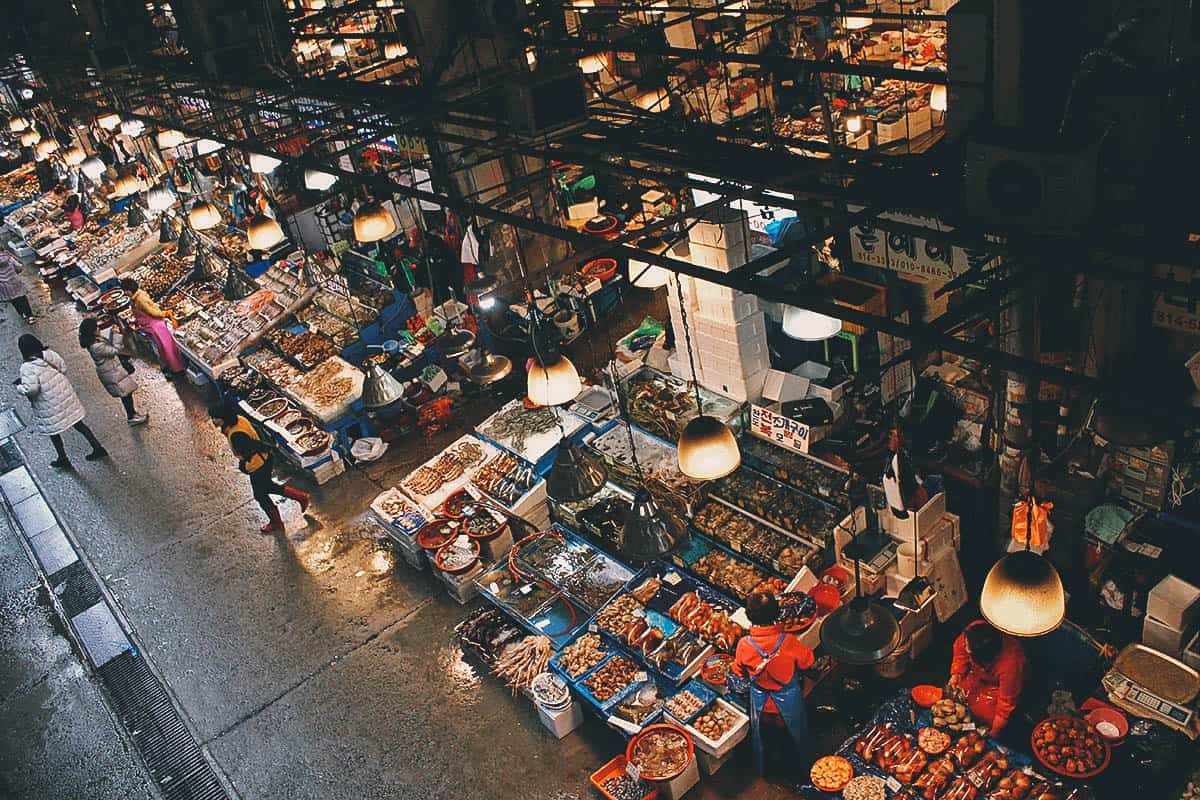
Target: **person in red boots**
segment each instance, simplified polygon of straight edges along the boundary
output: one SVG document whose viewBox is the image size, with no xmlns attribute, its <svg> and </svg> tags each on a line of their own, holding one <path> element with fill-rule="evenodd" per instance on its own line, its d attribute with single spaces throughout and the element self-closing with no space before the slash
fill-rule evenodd
<svg viewBox="0 0 1200 800">
<path fill-rule="evenodd" d="M 228 438 L 232 450 L 239 460 L 239 468 L 249 476 L 254 497 L 268 517 L 268 523 L 260 528 L 260 533 L 267 534 L 285 531 L 278 508 L 270 497 L 274 495 L 286 497 L 299 503 L 303 513 L 309 505 L 310 497 L 308 493 L 285 484 L 276 483 L 273 476 L 273 448 L 268 442 L 264 442 L 252 423 L 231 404 L 223 404 L 210 409 L 210 415 L 214 422 Z"/>
</svg>

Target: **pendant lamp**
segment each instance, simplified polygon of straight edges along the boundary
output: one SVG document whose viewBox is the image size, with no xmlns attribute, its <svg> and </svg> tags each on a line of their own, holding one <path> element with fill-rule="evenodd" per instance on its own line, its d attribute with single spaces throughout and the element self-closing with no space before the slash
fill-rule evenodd
<svg viewBox="0 0 1200 800">
<path fill-rule="evenodd" d="M 606 66 L 606 61 L 603 54 L 592 54 L 581 57 L 578 61 L 578 65 L 581 71 L 585 74 L 597 74 L 603 71 Z"/>
<path fill-rule="evenodd" d="M 638 488 L 619 535 L 618 546 L 622 555 L 633 561 L 652 561 L 665 556 L 686 540 L 686 530 L 674 523 L 672 519 L 663 513 L 655 500 L 645 488 Z"/>
<path fill-rule="evenodd" d="M 140 204 L 136 201 L 136 197 L 128 204 L 127 221 L 127 227 L 132 228 L 139 226 L 147 222 L 147 218 Z"/>
<path fill-rule="evenodd" d="M 667 285 L 672 273 L 665 268 L 635 260 L 629 260 L 629 272 L 632 284 L 637 287 L 648 289 L 656 289 Z"/>
<path fill-rule="evenodd" d="M 435 341 L 438 349 L 446 358 L 456 359 L 470 351 L 475 344 L 476 336 L 470 331 L 463 328 L 451 328 Z"/>
<path fill-rule="evenodd" d="M 528 370 L 527 394 L 531 403 L 540 406 L 552 406 L 564 404 L 574 400 L 582 389 L 578 373 L 572 362 L 560 353 L 554 351 L 547 354 L 543 359 L 535 357 Z"/>
<path fill-rule="evenodd" d="M 207 201 L 197 200 L 188 213 L 189 222 L 192 228 L 199 231 L 208 230 L 222 223 L 222 219 L 219 209 L 213 204 Z"/>
<path fill-rule="evenodd" d="M 9 123 L 9 131 L 15 133 L 20 133 L 29 129 L 29 123 L 27 119 L 20 116 L 10 118 Z"/>
<path fill-rule="evenodd" d="M 131 138 L 135 138 L 141 135 L 145 129 L 145 125 L 140 119 L 128 119 L 120 122 L 120 129 L 122 134 Z"/>
<path fill-rule="evenodd" d="M 486 310 L 494 306 L 494 293 L 499 287 L 497 279 L 485 273 L 477 267 L 476 276 L 465 285 L 467 296 L 477 297 L 477 306 L 482 310 Z"/>
<path fill-rule="evenodd" d="M 698 415 L 686 425 L 677 444 L 677 459 L 680 470 L 684 475 L 699 480 L 715 480 L 729 475 L 741 465 L 741 454 L 733 433 L 724 423 L 705 413 L 699 386 L 686 309 L 681 282 L 675 281 L 682 315 L 686 347 L 690 365 Z"/>
<path fill-rule="evenodd" d="M 41 140 L 41 135 L 36 130 L 30 129 L 21 134 L 20 141 L 23 147 L 35 147 Z"/>
<path fill-rule="evenodd" d="M 305 169 L 304 176 L 305 187 L 312 191 L 318 191 L 322 192 L 327 191 L 337 182 L 338 176 L 325 172 L 309 169 Z"/>
<path fill-rule="evenodd" d="M 65 163 L 71 167 L 79 167 L 87 157 L 85 151 L 77 145 L 66 150 L 62 153 L 62 157 Z"/>
<path fill-rule="evenodd" d="M 848 31 L 853 31 L 862 30 L 869 27 L 873 24 L 873 18 L 869 17 L 855 16 L 848 16 L 843 19 L 843 28 Z"/>
<path fill-rule="evenodd" d="M 256 174 L 268 174 L 274 171 L 282 162 L 282 160 L 266 154 L 253 152 L 249 154 L 249 163 L 251 171 Z"/>
<path fill-rule="evenodd" d="M 117 198 L 122 198 L 131 196 L 139 192 L 144 188 L 142 182 L 136 175 L 130 174 L 126 174 L 117 178 L 114 184 L 113 191 L 113 195 Z"/>
<path fill-rule="evenodd" d="M 243 276 L 242 271 L 231 265 L 227 267 L 226 275 L 222 291 L 223 295 L 227 300 L 236 301 L 243 299 L 251 294 L 256 289 L 250 286 Z"/>
<path fill-rule="evenodd" d="M 93 155 L 85 159 L 80 165 L 80 171 L 91 180 L 94 182 L 98 181 L 105 172 L 107 168 L 103 162 L 99 157 Z"/>
<path fill-rule="evenodd" d="M 1065 593 L 1061 579 L 1053 565 L 1041 555 L 1030 549 L 1031 536 L 1027 536 L 1025 549 L 1007 554 L 997 561 L 987 575 L 980 597 L 980 606 L 983 617 L 994 627 L 1013 636 L 1026 637 L 1042 636 L 1058 628 L 1065 616 Z M 1034 501 L 1031 496 L 1026 505 L 1027 531 L 1031 528 Z"/>
<path fill-rule="evenodd" d="M 185 225 L 179 230 L 178 242 L 175 255 L 179 258 L 185 258 L 192 255 L 194 247 L 194 235 L 189 227 Z"/>
<path fill-rule="evenodd" d="M 160 218 L 159 242 L 164 244 L 176 240 L 177 234 L 174 226 L 169 216 L 164 213 Z"/>
<path fill-rule="evenodd" d="M 856 105 L 851 105 L 844 114 L 844 125 L 847 132 L 853 134 L 857 134 L 861 132 L 863 127 L 863 118 L 861 112 Z"/>
<path fill-rule="evenodd" d="M 154 212 L 159 212 L 164 211 L 172 206 L 175 201 L 175 196 L 171 189 L 164 184 L 160 183 L 151 188 L 147 194 L 147 205 L 150 210 Z"/>
<path fill-rule="evenodd" d="M 335 58 L 345 58 L 349 51 L 349 46 L 345 39 L 335 39 L 331 41 L 329 48 L 330 55 Z"/>
<path fill-rule="evenodd" d="M 944 85 L 933 85 L 930 95 L 930 106 L 933 111 L 946 112 L 948 107 L 948 102 L 947 87 Z"/>
<path fill-rule="evenodd" d="M 385 44 L 384 51 L 385 58 L 390 59 L 397 59 L 402 58 L 408 55 L 408 48 L 405 44 L 398 42 L 390 42 Z"/>
<path fill-rule="evenodd" d="M 285 239 L 284 232 L 277 221 L 262 215 L 256 215 L 248 221 L 246 230 L 249 249 L 265 251 L 269 250 L 277 245 Z"/>
<path fill-rule="evenodd" d="M 58 141 L 52 138 L 45 138 L 38 142 L 36 146 L 36 153 L 43 159 L 47 158 L 59 149 Z"/>
<path fill-rule="evenodd" d="M 387 209 L 378 203 L 369 203 L 360 208 L 353 218 L 354 235 L 359 242 L 368 243 L 385 240 L 396 233 L 397 227 L 394 219 Z"/>
<path fill-rule="evenodd" d="M 579 447 L 571 438 L 565 437 L 560 442 L 551 467 L 546 476 L 546 489 L 549 496 L 559 502 L 577 502 L 593 495 L 603 487 L 607 480 L 607 471 L 601 459 L 589 449 Z"/>
<path fill-rule="evenodd" d="M 225 145 L 212 139 L 202 139 L 197 142 L 196 147 L 197 155 L 203 156 L 212 154 L 224 148 Z"/>
<path fill-rule="evenodd" d="M 115 113 L 107 113 L 102 115 L 97 119 L 97 123 L 103 130 L 111 132 L 118 128 L 121 123 L 121 119 L 119 115 Z"/>
<path fill-rule="evenodd" d="M 842 326 L 841 321 L 836 318 L 805 309 L 792 306 L 785 306 L 784 311 L 782 328 L 784 333 L 791 338 L 803 341 L 823 341 L 830 338 L 838 333 Z"/>
<path fill-rule="evenodd" d="M 362 393 L 362 400 L 364 407 L 374 409 L 386 407 L 399 400 L 403 397 L 404 385 L 378 363 L 372 363 L 368 370 L 364 381 Z"/>
<path fill-rule="evenodd" d="M 500 381 L 509 376 L 512 370 L 512 362 L 507 356 L 485 352 L 484 356 L 469 367 L 468 374 L 472 382 L 482 385 L 489 385 Z"/>
<path fill-rule="evenodd" d="M 187 139 L 182 132 L 172 129 L 163 129 L 158 132 L 156 136 L 156 143 L 160 149 L 167 149 L 179 146 Z"/>
</svg>

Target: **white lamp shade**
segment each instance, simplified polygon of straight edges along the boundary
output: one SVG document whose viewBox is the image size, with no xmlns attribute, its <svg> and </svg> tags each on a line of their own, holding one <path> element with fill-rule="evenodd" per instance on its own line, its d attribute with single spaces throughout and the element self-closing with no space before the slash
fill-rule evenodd
<svg viewBox="0 0 1200 800">
<path fill-rule="evenodd" d="M 9 131 L 15 133 L 25 132 L 29 127 L 29 123 L 26 118 L 18 116 L 19 117 L 14 117 L 9 120 Z"/>
<path fill-rule="evenodd" d="M 736 439 L 729 427 L 712 416 L 702 415 L 691 420 L 685 428 L 678 443 L 677 457 L 680 470 L 683 474 L 697 480 L 716 480 L 727 476 L 739 467 L 742 461 Z"/>
<path fill-rule="evenodd" d="M 268 174 L 274 171 L 282 162 L 281 160 L 272 156 L 253 152 L 249 154 L 249 162 L 251 171 L 257 174 Z"/>
<path fill-rule="evenodd" d="M 397 227 L 392 215 L 381 205 L 377 203 L 371 203 L 362 207 L 354 217 L 353 224 L 355 238 L 360 242 L 369 243 L 384 240 L 395 234 Z"/>
<path fill-rule="evenodd" d="M 636 98 L 634 103 L 640 108 L 658 113 L 664 111 L 668 106 L 668 96 L 666 91 L 662 89 L 655 89 L 643 93 Z"/>
<path fill-rule="evenodd" d="M 36 130 L 30 129 L 21 134 L 21 145 L 27 147 L 32 147 L 38 144 L 41 139 L 41 135 Z"/>
<path fill-rule="evenodd" d="M 393 8 L 395 4 L 394 0 L 377 0 L 376 7 L 380 9 L 384 9 Z"/>
<path fill-rule="evenodd" d="M 222 218 L 219 209 L 212 203 L 205 201 L 195 203 L 188 213 L 189 224 L 196 230 L 208 230 L 222 223 Z"/>
<path fill-rule="evenodd" d="M 196 146 L 196 151 L 199 156 L 208 155 L 217 152 L 223 148 L 225 144 L 209 139 L 201 139 Z"/>
<path fill-rule="evenodd" d="M 560 405 L 575 400 L 582 388 L 578 373 L 572 362 L 564 356 L 559 356 L 558 360 L 544 367 L 535 360 L 530 366 L 528 373 L 527 395 L 533 405 L 546 406 Z"/>
<path fill-rule="evenodd" d="M 307 0 L 307 9 L 315 11 L 324 10 L 327 5 L 326 0 Z"/>
<path fill-rule="evenodd" d="M 335 39 L 331 41 L 329 48 L 330 55 L 336 58 L 343 58 L 347 56 L 349 52 L 349 46 L 345 39 Z"/>
<path fill-rule="evenodd" d="M 803 341 L 822 341 L 830 338 L 841 330 L 841 321 L 835 318 L 805 309 L 787 305 L 784 310 L 782 328 L 784 333 L 791 338 Z"/>
<path fill-rule="evenodd" d="M 329 173 L 311 169 L 306 169 L 304 173 L 304 180 L 306 188 L 313 191 L 327 191 L 337 182 L 338 176 Z"/>
<path fill-rule="evenodd" d="M 248 245 L 251 249 L 260 250 L 268 250 L 279 244 L 285 237 L 283 230 L 277 221 L 265 216 L 257 216 L 248 221 L 247 230 Z"/>
<path fill-rule="evenodd" d="M 634 286 L 647 289 L 656 289 L 667 285 L 670 279 L 671 272 L 665 268 L 634 260 L 630 260 L 629 265 L 629 274 Z"/>
<path fill-rule="evenodd" d="M 862 115 L 857 112 L 850 112 L 845 117 L 845 128 L 848 133 L 857 133 L 861 132 L 863 125 Z"/>
<path fill-rule="evenodd" d="M 171 129 L 165 129 L 158 132 L 156 138 L 157 145 L 161 149 L 167 149 L 176 147 L 183 143 L 186 139 L 185 135 L 180 131 Z"/>
<path fill-rule="evenodd" d="M 99 180 L 100 176 L 103 175 L 107 168 L 101 159 L 96 156 L 92 156 L 85 159 L 80 165 L 80 169 L 90 180 L 95 181 Z"/>
<path fill-rule="evenodd" d="M 145 125 L 140 119 L 128 119 L 121 122 L 120 127 L 122 134 L 131 138 L 139 136 L 145 131 Z"/>
<path fill-rule="evenodd" d="M 405 44 L 398 42 L 388 42 L 384 48 L 384 54 L 387 59 L 396 59 L 405 57 L 408 53 L 408 48 Z"/>
<path fill-rule="evenodd" d="M 147 195 L 147 207 L 152 211 L 163 211 L 171 207 L 175 201 L 175 196 L 171 189 L 163 184 L 159 184 L 151 188 Z"/>
<path fill-rule="evenodd" d="M 141 191 L 144 187 L 142 182 L 136 175 L 122 175 L 114 182 L 113 195 L 118 198 L 128 197 Z"/>
<path fill-rule="evenodd" d="M 869 27 L 873 24 L 873 19 L 869 17 L 853 16 L 848 16 L 844 18 L 843 27 L 849 31 L 861 30 Z"/>
<path fill-rule="evenodd" d="M 1051 563 L 1040 555 L 1031 551 L 1017 551 L 1004 556 L 990 569 L 981 593 L 980 606 L 982 614 L 987 621 L 1002 632 L 1015 636 L 1032 637 L 1044 635 L 1058 628 L 1065 616 L 1065 594 L 1061 578 Z"/>
<path fill-rule="evenodd" d="M 930 96 L 930 106 L 933 111 L 943 112 L 947 111 L 948 103 L 948 98 L 947 87 L 944 85 L 933 85 Z"/>
<path fill-rule="evenodd" d="M 591 54 L 581 57 L 578 61 L 579 67 L 584 74 L 596 74 L 601 72 L 607 67 L 605 55 L 601 54 Z"/>
<path fill-rule="evenodd" d="M 59 144 L 53 137 L 43 139 L 36 144 L 36 152 L 41 158 L 45 158 L 57 151 L 59 148 Z"/>
<path fill-rule="evenodd" d="M 83 149 L 77 146 L 67 149 L 62 155 L 63 160 L 68 166 L 75 167 L 80 166 L 87 157 Z"/>
<path fill-rule="evenodd" d="M 108 131 L 112 131 L 121 125 L 121 119 L 119 115 L 115 113 L 107 113 L 100 116 L 97 120 L 98 125 L 104 130 Z"/>
</svg>

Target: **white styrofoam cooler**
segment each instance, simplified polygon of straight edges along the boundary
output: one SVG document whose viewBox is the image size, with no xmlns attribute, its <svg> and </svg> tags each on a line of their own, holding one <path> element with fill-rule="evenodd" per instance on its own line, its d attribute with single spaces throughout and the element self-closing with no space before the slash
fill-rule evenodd
<svg viewBox="0 0 1200 800">
<path fill-rule="evenodd" d="M 1172 628 L 1181 629 L 1189 627 L 1200 614 L 1200 589 L 1173 575 L 1168 575 L 1151 589 L 1148 596 L 1146 611 L 1147 615 Z"/>
<path fill-rule="evenodd" d="M 732 376 L 727 376 L 723 378 L 716 378 L 712 381 L 705 379 L 700 382 L 706 388 L 741 403 L 756 401 L 761 395 L 762 387 L 767 371 L 765 370 L 742 377 Z"/>
<path fill-rule="evenodd" d="M 728 247 L 722 248 L 696 243 L 690 244 L 690 259 L 692 263 L 706 268 L 726 272 L 741 267 L 749 260 L 749 250 L 747 241 L 734 243 Z"/>
<path fill-rule="evenodd" d="M 689 229 L 689 238 L 691 242 L 713 247 L 722 248 L 746 241 L 749 237 L 748 214 L 744 211 L 730 208 L 726 208 L 717 213 L 709 214 L 699 220 Z"/>
</svg>

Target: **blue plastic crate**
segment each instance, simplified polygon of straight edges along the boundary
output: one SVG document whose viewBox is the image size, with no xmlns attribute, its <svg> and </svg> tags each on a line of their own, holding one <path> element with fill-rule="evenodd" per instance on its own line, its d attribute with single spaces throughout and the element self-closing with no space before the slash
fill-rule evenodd
<svg viewBox="0 0 1200 800">
<path fill-rule="evenodd" d="M 549 664 L 552 669 L 571 685 L 587 677 L 591 670 L 586 671 L 577 677 L 572 677 L 560 663 L 561 651 L 589 633 L 585 624 L 578 627 L 564 643 L 562 648 L 550 659 Z M 606 652 L 605 659 L 617 650 L 601 636 L 601 646 Z"/>
<path fill-rule="evenodd" d="M 676 692 L 671 697 L 686 691 L 692 694 L 702 701 L 703 705 L 696 711 L 684 718 L 679 717 L 672 713 L 669 709 L 665 709 L 666 716 L 684 725 L 690 724 L 706 710 L 716 698 L 716 694 L 695 679 L 689 681 Z"/>
</svg>

